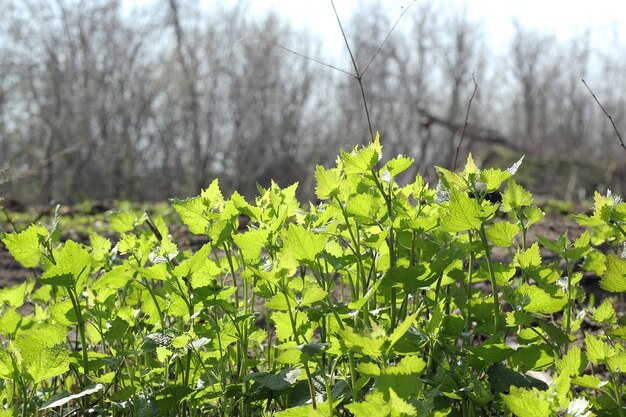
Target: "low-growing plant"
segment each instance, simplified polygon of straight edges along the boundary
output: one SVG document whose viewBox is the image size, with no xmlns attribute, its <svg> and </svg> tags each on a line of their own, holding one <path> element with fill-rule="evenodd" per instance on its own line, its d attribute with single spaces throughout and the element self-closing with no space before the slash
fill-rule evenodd
<svg viewBox="0 0 626 417">
<path fill-rule="evenodd" d="M 533 196 L 512 178 L 521 161 L 507 170 L 478 168 L 470 155 L 461 173 L 439 168 L 440 183 L 433 189 L 418 175 L 410 184 L 400 185 L 395 179 L 414 162 L 402 155 L 383 163 L 378 137 L 369 146 L 340 153 L 334 168 L 316 167 L 316 194 L 321 203 L 302 208 L 295 197 L 296 184 L 282 189 L 274 183 L 250 203 L 237 193 L 225 199 L 216 179 L 196 197 L 170 202 L 191 233 L 205 237 L 206 243 L 196 251 L 178 249 L 163 218 L 129 212 L 115 214 L 111 225 L 121 235 L 116 242 L 91 232 L 88 244 L 60 240 L 56 219 L 51 226 L 32 225 L 20 233 L 4 233 L 2 240 L 11 254 L 25 268 L 42 268 L 37 278 L 1 290 L 0 415 L 262 416 L 624 416 L 625 325 L 608 297 L 598 305 L 587 300 L 581 281 L 585 272 L 597 275 L 604 291 L 626 292 L 626 204 L 616 195 L 596 196 L 593 214 L 574 218 L 589 229 L 573 240 L 566 234 L 555 240 L 531 240 L 529 232 L 544 216 L 534 204 Z M 239 224 L 242 215 L 250 219 L 243 231 Z M 544 261 L 547 251 L 554 253 L 556 261 Z M 500 191 L 501 202 L 489 197 Z"/>
</svg>

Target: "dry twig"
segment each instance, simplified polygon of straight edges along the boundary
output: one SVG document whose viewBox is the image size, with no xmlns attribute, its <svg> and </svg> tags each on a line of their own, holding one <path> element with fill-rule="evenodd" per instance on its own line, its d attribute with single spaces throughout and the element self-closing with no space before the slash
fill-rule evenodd
<svg viewBox="0 0 626 417">
<path fill-rule="evenodd" d="M 581 78 L 581 80 L 592 96 L 603 112 L 607 117 L 611 123 L 612 126 L 617 136 L 619 141 L 622 148 L 626 151 L 626 146 L 614 122 L 613 118 L 607 111 L 590 88 L 584 79 L 585 78 Z"/>
<path fill-rule="evenodd" d="M 469 115 L 472 102 L 476 94 L 478 86 L 474 75 L 472 72 L 472 79 L 474 83 L 474 88 L 471 96 L 468 103 L 464 124 L 462 129 L 460 138 L 458 144 L 456 148 L 454 160 L 452 172 L 456 170 L 458 159 L 459 154 L 468 124 Z"/>
</svg>

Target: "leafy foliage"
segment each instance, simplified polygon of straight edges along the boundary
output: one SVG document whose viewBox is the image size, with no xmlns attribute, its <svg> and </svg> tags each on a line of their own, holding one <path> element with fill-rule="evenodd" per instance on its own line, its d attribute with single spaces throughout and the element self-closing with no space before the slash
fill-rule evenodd
<svg viewBox="0 0 626 417">
<path fill-rule="evenodd" d="M 80 414 L 84 415 L 243 416 L 473 416 L 623 415 L 626 362 L 624 319 L 607 299 L 597 306 L 586 302 L 580 283 L 583 271 L 600 271 L 602 288 L 614 292 L 626 292 L 626 269 L 621 248 L 626 238 L 624 204 L 617 196 L 597 196 L 593 215 L 574 217 L 590 229 L 572 241 L 567 236 L 530 242 L 527 231 L 543 217 L 531 194 L 512 179 L 516 170 L 480 169 L 470 156 L 462 173 L 439 168 L 441 182 L 434 190 L 419 177 L 403 187 L 394 179 L 413 162 L 403 155 L 381 164 L 382 148 L 377 140 L 369 146 L 341 153 L 334 168 L 316 167 L 318 204 L 303 210 L 295 198 L 296 185 L 282 189 L 274 184 L 249 203 L 236 193 L 228 199 L 222 195 L 217 179 L 197 197 L 170 202 L 190 232 L 204 240 L 196 251 L 178 249 L 163 218 L 124 212 L 112 215 L 111 224 L 120 235 L 117 243 L 92 232 L 88 244 L 60 240 L 55 226 L 34 225 L 19 233 L 6 233 L 1 238 L 12 255 L 26 268 L 34 268 L 36 279 L 0 291 L 2 345 L 0 349 L 0 393 L 7 415 Z M 584 319 L 604 331 L 592 334 L 582 327 Z M 509 252 L 509 258 L 494 260 L 496 246 Z M 492 202 L 487 194 L 502 190 L 502 203 Z M 552 377 L 545 383 L 529 374 L 532 370 Z M 545 263 L 547 251 L 555 254 L 560 262 Z M 614 253 L 604 254 L 596 247 L 610 246 Z M 239 218 L 250 218 L 243 230 Z"/>
</svg>

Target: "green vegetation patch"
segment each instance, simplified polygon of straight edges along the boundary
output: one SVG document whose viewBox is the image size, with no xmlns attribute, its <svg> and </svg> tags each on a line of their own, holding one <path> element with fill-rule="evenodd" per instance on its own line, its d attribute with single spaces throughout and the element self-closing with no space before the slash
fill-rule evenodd
<svg viewBox="0 0 626 417">
<path fill-rule="evenodd" d="M 544 217 L 531 194 L 514 179 L 521 160 L 509 169 L 479 169 L 470 155 L 461 173 L 439 168 L 440 182 L 434 189 L 419 176 L 404 186 L 394 180 L 414 162 L 404 155 L 384 162 L 378 138 L 371 145 L 340 154 L 334 167 L 316 169 L 318 204 L 301 207 L 295 196 L 297 186 L 263 188 L 253 203 L 236 194 L 224 198 L 217 180 L 195 197 L 171 200 L 171 205 L 190 232 L 208 242 L 195 250 L 185 248 L 172 236 L 171 219 L 130 210 L 108 215 L 114 237 L 88 229 L 84 243 L 59 238 L 64 216 L 57 214 L 50 225 L 39 224 L 1 235 L 8 252 L 35 277 L 0 291 L 0 395 L 2 416 L 87 415 L 94 416 L 511 416 L 624 416 L 625 330 L 623 314 L 607 299 L 597 306 L 588 300 L 580 281 L 587 272 L 599 275 L 601 288 L 614 293 L 626 292 L 626 205 L 618 195 L 596 195 L 593 213 L 573 217 L 586 231 L 578 236 L 529 241 L 529 231 Z M 502 249 L 512 255 L 504 260 L 493 255 Z"/>
</svg>

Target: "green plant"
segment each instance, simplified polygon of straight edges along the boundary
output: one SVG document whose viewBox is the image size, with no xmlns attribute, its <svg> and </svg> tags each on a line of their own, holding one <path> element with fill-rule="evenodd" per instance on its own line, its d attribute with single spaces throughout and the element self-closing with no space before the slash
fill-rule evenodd
<svg viewBox="0 0 626 417">
<path fill-rule="evenodd" d="M 316 194 L 322 203 L 302 208 L 295 197 L 296 185 L 282 189 L 273 183 L 251 203 L 237 193 L 225 199 L 216 180 L 196 197 L 170 202 L 191 233 L 204 237 L 206 243 L 196 250 L 180 250 L 162 217 L 129 211 L 113 215 L 112 226 L 120 236 L 116 242 L 92 232 L 88 244 L 60 240 L 55 220 L 51 226 L 33 225 L 19 233 L 5 233 L 2 239 L 8 250 L 26 268 L 42 267 L 38 278 L 1 290 L 0 398 L 6 415 L 249 416 L 471 416 L 624 415 L 624 321 L 607 298 L 598 306 L 587 303 L 580 282 L 586 270 L 598 274 L 603 288 L 615 292 L 626 292 L 626 266 L 621 249 L 625 238 L 626 208 L 618 197 L 597 195 L 594 215 L 575 218 L 590 229 L 572 241 L 565 235 L 554 241 L 543 238 L 534 243 L 527 232 L 543 218 L 530 193 L 512 179 L 520 162 L 507 170 L 479 168 L 469 156 L 462 173 L 439 168 L 441 182 L 434 190 L 419 176 L 404 186 L 394 180 L 414 162 L 404 155 L 382 162 L 382 148 L 377 138 L 369 146 L 340 153 L 335 167 L 316 169 Z M 543 372 L 552 378 L 548 383 L 530 376 L 528 371 Z M 555 252 L 559 261 L 545 263 L 545 251 Z M 240 230 L 240 216 L 250 218 L 246 230 Z M 501 192 L 501 203 L 488 198 L 495 191 Z M 605 254 L 596 248 L 607 246 L 614 252 Z"/>
</svg>

